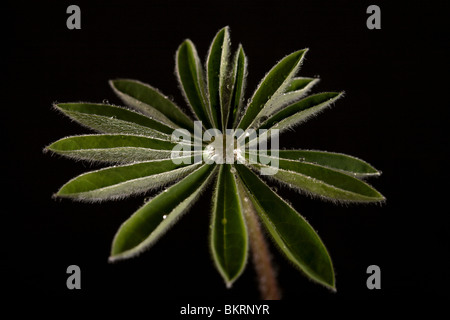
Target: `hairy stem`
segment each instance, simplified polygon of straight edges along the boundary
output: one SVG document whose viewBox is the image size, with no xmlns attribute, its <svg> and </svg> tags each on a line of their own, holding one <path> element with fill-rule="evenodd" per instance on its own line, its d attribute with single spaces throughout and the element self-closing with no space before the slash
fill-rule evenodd
<svg viewBox="0 0 450 320">
<path fill-rule="evenodd" d="M 250 244 L 253 262 L 259 281 L 259 289 L 263 300 L 278 300 L 282 298 L 276 277 L 276 273 L 271 262 L 271 255 L 266 240 L 262 231 L 257 217 L 254 211 L 250 210 L 246 213 L 247 223 L 249 234 Z"/>
<path fill-rule="evenodd" d="M 261 229 L 261 226 L 254 207 L 251 202 L 246 191 L 241 183 L 238 183 L 238 187 L 241 194 L 245 195 L 243 203 L 244 214 L 248 230 L 250 246 L 250 250 L 252 254 L 253 263 L 258 279 L 260 292 L 262 300 L 281 300 L 281 294 L 277 279 L 276 278 L 276 273 L 272 264 L 270 251 L 265 237 Z"/>
</svg>

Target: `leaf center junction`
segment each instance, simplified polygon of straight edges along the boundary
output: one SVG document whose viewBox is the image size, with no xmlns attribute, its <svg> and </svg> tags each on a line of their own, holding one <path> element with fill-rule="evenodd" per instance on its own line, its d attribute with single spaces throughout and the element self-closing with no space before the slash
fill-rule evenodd
<svg viewBox="0 0 450 320">
<path fill-rule="evenodd" d="M 212 137 L 211 141 L 206 147 L 204 151 L 204 159 L 207 161 L 214 162 L 218 164 L 231 164 L 235 163 L 240 160 L 243 161 L 243 151 L 234 135 L 224 134 L 219 134 Z"/>
</svg>

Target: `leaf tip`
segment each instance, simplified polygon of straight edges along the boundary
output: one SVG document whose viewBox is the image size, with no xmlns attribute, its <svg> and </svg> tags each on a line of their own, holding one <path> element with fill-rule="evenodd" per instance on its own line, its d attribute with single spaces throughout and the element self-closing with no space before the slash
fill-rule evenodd
<svg viewBox="0 0 450 320">
<path fill-rule="evenodd" d="M 116 234 L 113 240 L 112 246 L 111 248 L 110 255 L 108 258 L 108 263 L 116 263 L 120 261 L 120 260 L 124 260 L 133 256 L 133 254 L 130 255 L 129 252 L 127 254 L 127 250 L 124 250 L 118 247 L 117 238 L 118 234 Z"/>
<path fill-rule="evenodd" d="M 372 191 L 372 195 L 368 201 L 369 202 L 380 204 L 384 204 L 386 201 L 386 197 L 382 194 L 376 189 L 374 187 L 370 186 L 370 187 Z"/>
<path fill-rule="evenodd" d="M 229 289 L 231 289 L 233 286 L 235 282 L 239 277 L 241 273 L 236 274 L 238 275 L 232 276 L 230 278 L 230 276 L 226 274 L 221 272 L 222 278 L 224 280 L 226 288 Z"/>
<path fill-rule="evenodd" d="M 119 79 L 110 79 L 109 81 L 108 79 L 108 84 L 109 84 L 111 88 L 115 89 L 115 85 L 118 80 L 121 80 Z"/>
<path fill-rule="evenodd" d="M 233 285 L 234 281 L 232 280 L 226 280 L 225 283 L 227 289 L 231 289 Z"/>
<path fill-rule="evenodd" d="M 61 189 L 54 193 L 53 192 L 52 198 L 55 199 L 69 198 L 71 197 L 67 194 L 64 194 L 64 192 L 61 192 L 61 190 L 63 187 Z"/>
<path fill-rule="evenodd" d="M 57 199 L 61 199 L 60 194 L 59 196 L 59 191 L 57 192 L 52 194 L 51 198 L 56 200 Z"/>
<path fill-rule="evenodd" d="M 221 32 L 229 33 L 230 29 L 230 28 L 228 25 L 219 30 L 219 34 Z"/>
<path fill-rule="evenodd" d="M 67 112 L 71 104 L 74 104 L 72 103 L 62 103 L 54 102 L 52 106 L 53 106 L 54 109 L 62 113 L 67 116 L 66 110 Z"/>
<path fill-rule="evenodd" d="M 385 196 L 378 192 L 379 196 L 379 202 L 380 204 L 384 204 L 387 200 Z"/>
<path fill-rule="evenodd" d="M 296 63 L 301 63 L 301 62 L 305 56 L 306 54 L 309 50 L 309 48 L 306 48 L 299 50 L 295 52 L 290 56 L 296 56 L 296 59 L 299 61 Z"/>
<path fill-rule="evenodd" d="M 53 102 L 52 105 L 53 108 L 57 110 L 61 111 L 61 109 L 59 105 L 61 104 L 57 102 Z"/>
<path fill-rule="evenodd" d="M 116 255 L 111 254 L 108 258 L 108 263 L 111 263 L 109 264 L 115 263 L 119 260 Z"/>
<path fill-rule="evenodd" d="M 179 49 L 184 49 L 185 47 L 190 46 L 192 47 L 194 45 L 191 39 L 188 38 L 184 40 L 180 45 L 178 49 L 179 52 L 181 50 Z"/>
<path fill-rule="evenodd" d="M 333 293 L 335 293 L 337 292 L 337 288 L 336 288 L 334 271 L 332 271 L 331 278 L 332 279 L 316 279 L 317 282 L 322 285 Z"/>
</svg>

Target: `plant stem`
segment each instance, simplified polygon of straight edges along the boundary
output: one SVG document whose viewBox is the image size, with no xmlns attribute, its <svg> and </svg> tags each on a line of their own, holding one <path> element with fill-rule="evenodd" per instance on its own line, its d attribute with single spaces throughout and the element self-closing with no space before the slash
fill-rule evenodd
<svg viewBox="0 0 450 320">
<path fill-rule="evenodd" d="M 261 294 L 261 298 L 265 300 L 281 300 L 281 295 L 277 279 L 276 278 L 276 273 L 272 265 L 271 256 L 267 242 L 261 228 L 260 223 L 253 210 L 246 210 L 247 225 L 249 234 L 250 246 L 254 266 L 258 277 L 259 285 L 259 289 Z"/>
<path fill-rule="evenodd" d="M 276 278 L 276 273 L 273 267 L 268 244 L 264 235 L 261 229 L 261 226 L 255 209 L 246 191 L 241 183 L 238 183 L 239 192 L 244 195 L 243 208 L 249 235 L 250 249 L 252 256 L 253 264 L 258 278 L 260 294 L 263 300 L 281 300 L 281 294 L 277 279 Z"/>
</svg>

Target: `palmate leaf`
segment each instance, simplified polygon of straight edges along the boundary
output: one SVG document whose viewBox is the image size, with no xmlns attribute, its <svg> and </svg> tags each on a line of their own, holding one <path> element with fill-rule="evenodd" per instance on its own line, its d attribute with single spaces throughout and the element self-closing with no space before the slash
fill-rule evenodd
<svg viewBox="0 0 450 320">
<path fill-rule="evenodd" d="M 58 103 L 53 106 L 57 109 L 74 120 L 87 127 L 103 133 L 109 133 L 132 134 L 141 135 L 163 139 L 170 140 L 173 129 L 159 122 L 149 118 L 143 115 L 124 108 L 105 104 L 83 103 Z"/>
<path fill-rule="evenodd" d="M 204 165 L 176 184 L 165 190 L 145 204 L 126 221 L 121 226 L 115 236 L 113 242 L 109 261 L 115 261 L 128 258 L 137 255 L 150 246 L 156 241 L 185 213 L 198 197 L 210 181 L 215 171 L 216 166 L 212 165 Z"/>
<path fill-rule="evenodd" d="M 109 82 L 110 85 L 114 91 L 124 103 L 148 116 L 165 124 L 170 127 L 174 128 L 181 127 L 193 131 L 193 121 L 173 102 L 167 97 L 157 90 L 149 85 L 136 80 L 124 79 L 116 79 Z"/>
<path fill-rule="evenodd" d="M 335 281 L 332 263 L 325 246 L 315 231 L 295 209 L 280 197 L 256 174 L 259 170 L 272 168 L 267 163 L 278 164 L 268 179 L 306 193 L 339 202 L 380 202 L 386 199 L 363 179 L 381 174 L 364 160 L 343 154 L 310 150 L 278 150 L 277 159 L 264 153 L 256 155 L 259 163 L 251 163 L 248 152 L 236 146 L 248 135 L 242 134 L 234 144 L 234 163 L 217 164 L 192 163 L 195 155 L 206 155 L 208 160 L 233 160 L 233 156 L 223 156 L 223 151 L 228 145 L 226 139 L 208 143 L 196 135 L 193 140 L 202 146 L 186 157 L 171 159 L 181 149 L 171 138 L 175 128 L 188 132 L 197 131 L 193 121 L 173 101 L 151 86 L 136 80 L 116 79 L 110 81 L 111 88 L 129 108 L 97 103 L 58 103 L 54 107 L 76 121 L 101 134 L 66 137 L 50 144 L 45 150 L 73 159 L 114 163 L 119 165 L 85 173 L 67 182 L 54 196 L 86 201 L 99 201 L 120 198 L 172 185 L 148 201 L 121 225 L 113 240 L 109 262 L 134 257 L 153 244 L 184 214 L 218 173 L 213 189 L 213 207 L 211 220 L 210 245 L 214 263 L 228 287 L 241 275 L 246 265 L 249 243 L 257 269 L 257 274 L 275 289 L 264 291 L 277 297 L 276 281 L 258 217 L 282 253 L 299 269 L 316 282 L 335 291 Z M 314 78 L 296 77 L 308 49 L 297 51 L 281 59 L 263 78 L 249 100 L 248 104 L 244 104 L 247 69 L 247 60 L 242 45 L 231 55 L 229 28 L 225 27 L 217 32 L 209 48 L 205 64 L 201 63 L 194 45 L 188 38 L 179 46 L 176 53 L 176 75 L 187 104 L 196 118 L 202 122 L 202 131 L 213 128 L 225 130 L 230 129 L 265 129 L 269 132 L 246 142 L 265 142 L 277 129 L 281 132 L 300 124 L 328 107 L 344 93 L 324 92 L 305 97 L 309 91 L 319 80 Z M 185 148 L 192 150 L 191 138 Z M 242 154 L 248 161 L 241 165 Z"/>
<path fill-rule="evenodd" d="M 231 171 L 231 165 L 225 164 L 220 167 L 213 202 L 213 211 L 211 227 L 211 249 L 215 264 L 226 283 L 227 287 L 231 287 L 232 283 L 237 279 L 242 272 L 246 264 L 248 248 L 247 231 L 243 217 L 242 206 L 238 194 L 235 177 Z"/>
<path fill-rule="evenodd" d="M 236 168 L 252 202 L 264 225 L 279 248 L 291 262 L 308 276 L 319 283 L 324 285 L 335 291 L 335 281 L 332 263 L 329 255 L 323 243 L 315 231 L 301 215 L 287 203 L 275 193 L 262 181 L 244 165 L 236 165 Z"/>
<path fill-rule="evenodd" d="M 85 201 L 97 201 L 122 198 L 134 194 L 140 193 L 163 186 L 184 176 L 199 166 L 200 164 L 187 165 L 183 163 L 175 164 L 173 160 L 156 160 L 137 163 L 127 165 L 110 167 L 82 174 L 66 183 L 55 195 L 59 197 L 65 197 Z M 190 156 L 186 160 L 193 162 Z"/>
<path fill-rule="evenodd" d="M 53 143 L 46 148 L 46 150 L 71 158 L 75 159 L 115 163 L 126 163 L 158 159 L 170 159 L 172 150 L 176 145 L 175 143 L 163 140 L 141 136 L 132 135 L 110 134 L 97 134 L 95 135 L 83 135 L 64 138 Z"/>
</svg>

